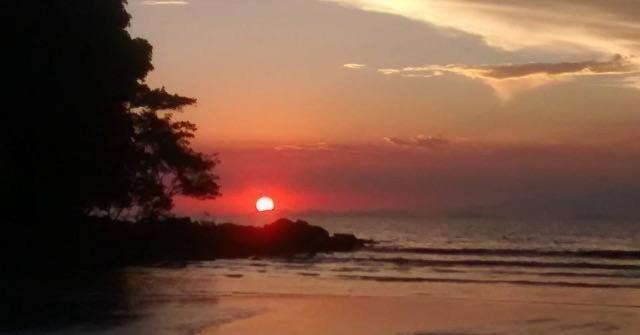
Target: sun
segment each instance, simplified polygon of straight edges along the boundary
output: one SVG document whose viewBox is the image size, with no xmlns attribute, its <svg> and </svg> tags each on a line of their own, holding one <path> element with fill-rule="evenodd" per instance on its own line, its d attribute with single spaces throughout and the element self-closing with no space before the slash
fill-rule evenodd
<svg viewBox="0 0 640 335">
<path fill-rule="evenodd" d="M 259 212 L 268 211 L 274 210 L 275 207 L 274 202 L 272 198 L 265 196 L 263 196 L 256 200 L 256 208 Z"/>
</svg>

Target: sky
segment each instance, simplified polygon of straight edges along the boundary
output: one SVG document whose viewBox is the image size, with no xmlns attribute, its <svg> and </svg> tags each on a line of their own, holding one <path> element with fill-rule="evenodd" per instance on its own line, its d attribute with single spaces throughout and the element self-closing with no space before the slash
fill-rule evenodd
<svg viewBox="0 0 640 335">
<path fill-rule="evenodd" d="M 542 214 L 583 217 L 640 217 L 636 203 L 640 188 L 640 47 L 640 3 L 623 0 L 543 1 L 507 0 L 223 0 L 146 1 L 130 0 L 128 8 L 132 16 L 130 34 L 148 39 L 154 47 L 154 69 L 147 82 L 198 99 L 198 104 L 179 115 L 199 126 L 194 148 L 218 155 L 223 197 L 213 200 L 176 199 L 178 214 L 222 216 L 255 211 L 255 200 L 261 195 L 273 196 L 278 210 L 300 212 L 461 214 L 465 215 Z"/>
</svg>

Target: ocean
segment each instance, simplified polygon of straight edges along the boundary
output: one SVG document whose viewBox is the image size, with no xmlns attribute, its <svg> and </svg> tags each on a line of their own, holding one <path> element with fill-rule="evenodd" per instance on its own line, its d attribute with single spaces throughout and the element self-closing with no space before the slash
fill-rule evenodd
<svg viewBox="0 0 640 335">
<path fill-rule="evenodd" d="M 411 282 L 448 282 L 461 284 L 514 285 L 640 289 L 640 223 L 619 221 L 542 221 L 492 220 L 469 219 L 465 220 L 405 218 L 353 218 L 337 219 L 327 218 L 313 221 L 333 232 L 352 232 L 359 236 L 377 242 L 362 250 L 349 254 L 325 255 L 318 257 L 312 268 L 324 275 L 337 272 L 345 273 L 336 277 L 351 280 L 370 280 L 402 283 Z"/>
<path fill-rule="evenodd" d="M 474 219 L 432 219 L 405 217 L 322 216 L 311 218 L 309 222 L 323 227 L 333 233 L 350 233 L 373 242 L 356 252 L 308 255 L 277 259 L 220 260 L 189 265 L 204 269 L 215 270 L 213 274 L 236 278 L 258 276 L 265 281 L 272 277 L 289 282 L 313 281 L 317 291 L 328 286 L 332 292 L 363 293 L 374 283 L 390 283 L 383 292 L 376 286 L 375 292 L 393 294 L 420 294 L 432 283 L 449 283 L 461 285 L 492 285 L 578 287 L 598 289 L 640 289 L 640 223 L 629 221 L 542 220 L 538 221 Z M 280 293 L 298 293 L 292 287 L 289 292 L 285 289 Z M 267 286 L 263 289 L 270 292 L 275 286 Z"/>
</svg>

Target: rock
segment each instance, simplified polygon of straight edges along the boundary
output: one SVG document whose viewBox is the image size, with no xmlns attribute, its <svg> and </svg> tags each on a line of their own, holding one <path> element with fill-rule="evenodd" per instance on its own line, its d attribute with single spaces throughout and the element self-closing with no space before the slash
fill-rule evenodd
<svg viewBox="0 0 640 335">
<path fill-rule="evenodd" d="M 5 263 L 11 262 L 13 268 L 26 268 L 29 264 L 38 262 L 38 266 L 43 267 L 41 260 L 46 251 L 46 262 L 55 268 L 65 265 L 71 268 L 83 266 L 94 267 L 98 266 L 111 267 L 123 265 L 152 264 L 179 265 L 185 262 L 217 259 L 222 258 L 267 257 L 276 257 L 355 250 L 367 243 L 350 234 L 336 234 L 332 236 L 324 228 L 312 225 L 302 220 L 281 219 L 261 227 L 249 226 L 227 223 L 199 222 L 186 218 L 168 218 L 156 221 L 128 222 L 118 222 L 102 218 L 88 218 L 66 230 L 57 228 L 50 230 L 47 234 L 37 235 L 32 230 L 14 231 L 10 238 L 16 241 L 32 241 L 35 236 L 42 236 L 39 245 L 41 249 L 26 249 L 20 252 L 20 257 L 5 257 Z M 4 255 L 12 255 L 8 252 Z"/>
<path fill-rule="evenodd" d="M 331 238 L 331 245 L 330 249 L 333 251 L 350 251 L 364 246 L 364 241 L 357 238 L 352 234 L 344 234 L 336 233 Z"/>
<path fill-rule="evenodd" d="M 336 234 L 332 236 L 324 228 L 311 225 L 305 221 L 300 220 L 294 221 L 282 218 L 262 227 L 252 227 L 226 223 L 216 226 L 216 254 L 223 257 L 272 256 L 281 256 L 306 253 L 310 254 L 322 252 L 345 251 L 353 250 L 362 246 L 364 241 L 357 239 L 353 234 Z"/>
<path fill-rule="evenodd" d="M 329 233 L 321 227 L 313 226 L 302 220 L 292 221 L 288 219 L 280 219 L 272 223 L 265 225 L 262 229 L 265 246 L 265 253 L 277 255 L 281 254 L 308 253 L 330 251 L 331 243 L 331 239 Z"/>
</svg>

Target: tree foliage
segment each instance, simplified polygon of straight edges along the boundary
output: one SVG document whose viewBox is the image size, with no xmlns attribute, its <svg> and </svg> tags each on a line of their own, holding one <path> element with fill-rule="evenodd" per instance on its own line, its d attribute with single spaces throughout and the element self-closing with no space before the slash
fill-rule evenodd
<svg viewBox="0 0 640 335">
<path fill-rule="evenodd" d="M 146 217 L 165 214 L 171 209 L 173 196 L 180 194 L 204 199 L 216 197 L 219 193 L 218 178 L 211 172 L 217 163 L 217 158 L 194 151 L 189 145 L 196 129 L 195 124 L 187 121 L 173 121 L 173 113 L 158 114 L 162 110 L 178 110 L 183 106 L 195 103 L 194 99 L 168 94 L 164 88 L 151 90 L 142 85 L 140 93 L 131 105 L 139 111 L 131 113 L 135 148 L 135 163 L 131 182 L 132 188 L 129 200 L 136 208 L 141 216 Z"/>
<path fill-rule="evenodd" d="M 171 113 L 195 103 L 194 99 L 168 93 L 165 89 L 151 89 L 145 83 L 145 78 L 151 69 L 152 47 L 146 40 L 131 37 L 127 30 L 130 19 L 123 0 L 32 0 L 12 3 L 9 12 L 19 16 L 8 49 L 10 67 L 14 69 L 9 75 L 11 103 L 2 110 L 5 127 L 1 133 L 2 159 L 0 163 L 1 197 L 5 199 L 3 213 L 15 219 L 28 215 L 42 217 L 80 213 L 101 213 L 128 211 L 147 216 L 164 215 L 171 209 L 173 196 L 179 194 L 204 198 L 216 197 L 219 193 L 217 178 L 212 171 L 218 161 L 215 157 L 196 152 L 189 145 L 196 129 L 192 123 L 174 120 Z"/>
</svg>

